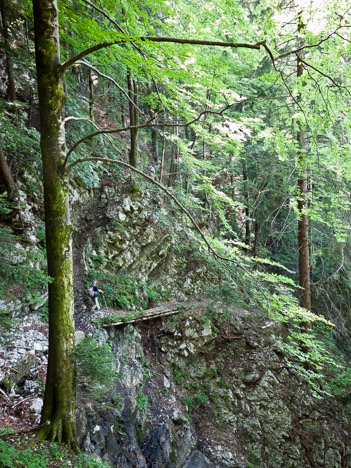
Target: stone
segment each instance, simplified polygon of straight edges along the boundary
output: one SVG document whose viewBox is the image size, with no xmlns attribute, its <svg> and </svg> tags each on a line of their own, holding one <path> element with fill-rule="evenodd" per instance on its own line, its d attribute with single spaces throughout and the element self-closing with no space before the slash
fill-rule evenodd
<svg viewBox="0 0 351 468">
<path fill-rule="evenodd" d="M 46 292 L 37 298 L 36 299 L 34 303 L 30 304 L 30 306 L 29 306 L 32 311 L 36 311 L 46 303 L 48 299 L 48 292 Z"/>
<path fill-rule="evenodd" d="M 5 377 L 2 383 L 7 391 L 12 391 L 16 384 L 22 380 L 29 372 L 31 368 L 35 361 L 35 355 L 33 351 L 27 353 L 24 357 L 17 361 L 15 365 L 11 368 Z"/>
<path fill-rule="evenodd" d="M 23 389 L 26 394 L 32 394 L 36 392 L 40 389 L 40 386 L 38 382 L 36 381 L 30 380 L 26 380 L 24 384 Z"/>
<path fill-rule="evenodd" d="M 129 212 L 131 209 L 131 199 L 129 198 L 124 198 L 122 204 L 123 210 Z"/>
<path fill-rule="evenodd" d="M 179 409 L 180 408 L 175 408 L 172 414 L 171 418 L 174 423 L 179 425 L 180 424 L 184 424 L 188 423 L 188 419 L 186 417 Z"/>
<path fill-rule="evenodd" d="M 85 439 L 88 434 L 87 433 L 87 419 L 85 411 L 83 407 L 77 407 L 76 412 L 76 418 L 77 436 L 79 443 L 82 443 L 83 439 Z"/>
<path fill-rule="evenodd" d="M 169 389 L 171 385 L 170 381 L 164 374 L 163 377 L 163 384 L 165 388 Z"/>
<path fill-rule="evenodd" d="M 85 333 L 84 332 L 80 330 L 76 330 L 75 333 L 75 343 L 76 347 L 85 337 Z"/>
<path fill-rule="evenodd" d="M 341 460 L 342 458 L 340 452 L 336 449 L 332 448 L 328 448 L 325 453 L 325 460 L 324 462 L 326 467 L 331 468 L 337 468 L 341 467 Z"/>
<path fill-rule="evenodd" d="M 204 454 L 198 450 L 195 450 L 190 456 L 187 460 L 186 463 L 183 468 L 216 468 L 214 464 L 207 458 L 205 454 Z"/>
<path fill-rule="evenodd" d="M 242 382 L 245 384 L 250 385 L 256 382 L 260 379 L 261 374 L 258 372 L 254 372 L 256 373 L 253 373 L 246 375 L 242 377 Z"/>
<path fill-rule="evenodd" d="M 40 343 L 34 343 L 34 344 L 33 348 L 34 352 L 43 352 L 44 348 L 43 347 Z"/>
<path fill-rule="evenodd" d="M 36 414 L 40 414 L 43 406 L 43 400 L 40 398 L 34 398 L 32 402 L 32 404 L 29 409 L 29 411 Z"/>
</svg>

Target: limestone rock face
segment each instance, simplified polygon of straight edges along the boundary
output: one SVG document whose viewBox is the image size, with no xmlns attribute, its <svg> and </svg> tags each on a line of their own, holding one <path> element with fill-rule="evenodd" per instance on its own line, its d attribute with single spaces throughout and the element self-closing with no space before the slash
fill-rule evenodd
<svg viewBox="0 0 351 468">
<path fill-rule="evenodd" d="M 97 330 L 95 326 L 87 331 L 76 331 L 76 344 L 91 332 L 101 344 L 109 343 L 114 354 L 114 366 L 117 374 L 111 391 L 102 398 L 86 395 L 83 381 L 78 387 L 77 424 L 79 441 L 82 449 L 119 468 L 279 468 L 296 467 L 351 468 L 351 410 L 329 398 L 315 399 L 303 379 L 288 366 L 284 356 L 276 352 L 276 342 L 283 337 L 286 330 L 281 324 L 234 307 L 224 324 L 215 319 L 217 311 L 189 306 L 179 315 L 134 325 L 129 324 Z M 97 189 L 87 189 L 82 178 L 77 177 L 71 184 L 72 221 L 76 227 L 74 242 L 75 254 L 76 296 L 81 295 L 75 316 L 87 315 L 83 309 L 86 292 L 82 290 L 84 275 L 91 270 L 100 270 L 107 269 L 112 276 L 124 270 L 144 281 L 151 280 L 165 289 L 171 288 L 176 299 L 190 299 L 195 303 L 211 280 L 205 266 L 191 263 L 185 255 L 179 256 L 174 245 L 175 231 L 183 229 L 175 224 L 173 229 L 166 229 L 161 222 L 165 209 L 159 201 L 151 196 L 106 185 Z M 47 364 L 47 330 L 34 306 L 20 302 L 0 300 L 0 309 L 9 310 L 15 317 L 20 316 L 19 333 L 10 335 L 8 345 L 0 348 L 0 387 L 13 396 L 13 403 L 31 400 L 33 423 L 38 420 L 42 399 L 42 390 L 39 384 Z M 39 200 L 30 200 L 24 192 L 21 199 L 29 208 L 22 214 L 31 226 L 27 239 L 35 246 L 38 218 L 34 223 L 31 210 L 39 210 Z M 46 292 L 42 291 L 38 304 L 46 301 Z"/>
<path fill-rule="evenodd" d="M 108 328 L 109 339 L 113 342 L 119 375 L 114 390 L 116 409 L 99 411 L 88 405 L 78 408 L 83 429 L 80 433 L 82 447 L 111 462 L 113 466 L 192 468 L 244 468 L 251 466 L 274 468 L 318 466 L 329 468 L 351 467 L 349 418 L 351 411 L 332 406 L 336 416 L 330 420 L 330 402 L 326 405 L 313 397 L 304 381 L 286 371 L 282 358 L 274 352 L 274 333 L 279 336 L 281 324 L 272 325 L 269 332 L 259 338 L 258 334 L 264 324 L 243 311 L 233 311 L 230 339 L 220 331 L 219 326 L 207 319 L 193 315 L 189 309 L 184 318 L 166 318 L 156 326 L 150 322 L 145 323 L 138 329 L 132 325 Z M 253 347 L 248 344 L 247 335 L 260 345 Z"/>
</svg>

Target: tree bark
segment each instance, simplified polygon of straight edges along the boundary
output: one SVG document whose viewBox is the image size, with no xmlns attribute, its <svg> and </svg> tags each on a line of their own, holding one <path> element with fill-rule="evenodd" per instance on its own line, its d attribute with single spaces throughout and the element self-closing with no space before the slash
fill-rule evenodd
<svg viewBox="0 0 351 468">
<path fill-rule="evenodd" d="M 94 79 L 92 70 L 90 68 L 89 73 L 89 111 L 90 119 L 94 121 Z"/>
<path fill-rule="evenodd" d="M 243 163 L 243 177 L 244 189 L 245 211 L 245 242 L 248 247 L 250 247 L 251 232 L 250 227 L 250 222 L 249 217 L 250 213 L 249 208 L 249 191 L 248 184 L 247 165 L 245 160 Z"/>
<path fill-rule="evenodd" d="M 121 123 L 122 127 L 126 127 L 126 117 L 124 107 L 123 99 L 123 95 L 121 91 L 120 92 L 120 107 Z"/>
<path fill-rule="evenodd" d="M 163 132 L 162 147 L 161 157 L 160 168 L 159 182 L 162 184 L 163 174 L 164 169 L 165 157 L 166 141 L 165 132 Z"/>
<path fill-rule="evenodd" d="M 129 70 L 127 75 L 128 85 L 129 104 L 130 122 L 130 126 L 139 126 L 139 116 L 137 108 L 138 104 L 138 86 L 136 81 L 132 79 L 130 72 Z M 129 157 L 129 162 L 131 166 L 137 168 L 138 151 L 138 128 L 134 128 L 130 130 L 131 141 Z"/>
<path fill-rule="evenodd" d="M 298 170 L 298 211 L 299 215 L 298 226 L 298 241 L 299 263 L 299 284 L 302 289 L 300 297 L 300 305 L 306 309 L 311 310 L 310 268 L 309 261 L 309 243 L 308 238 L 309 226 L 309 221 L 306 212 L 308 201 L 308 175 L 306 163 L 307 154 L 307 146 L 306 133 L 302 123 L 298 122 L 297 140 L 298 152 L 297 158 Z M 298 54 L 297 54 L 297 79 L 303 75 L 303 65 Z M 298 33 L 303 32 L 304 26 L 301 20 L 301 14 L 299 14 L 298 21 Z M 303 54 L 302 50 L 299 54 Z"/>
<path fill-rule="evenodd" d="M 49 285 L 49 351 L 48 368 L 41 423 L 51 422 L 39 431 L 38 438 L 62 442 L 75 449 L 77 449 L 75 415 L 75 387 L 74 366 L 71 356 L 74 345 L 74 319 L 73 290 L 72 249 L 71 241 L 72 227 L 70 222 L 68 174 L 62 168 L 65 157 L 64 107 L 65 97 L 62 76 L 60 72 L 60 48 L 58 30 L 58 13 L 56 0 L 33 0 L 34 14 L 35 43 L 41 130 L 41 147 L 43 167 L 45 216 L 48 273 L 53 280 Z"/>
<path fill-rule="evenodd" d="M 158 153 L 157 136 L 157 132 L 155 128 L 151 126 L 151 150 L 152 154 L 151 158 L 151 162 L 155 164 L 155 167 L 158 161 Z M 150 118 L 154 118 L 155 115 L 153 110 L 151 106 L 149 104 L 149 112 Z M 152 92 L 152 86 L 150 83 L 148 86 L 148 92 L 151 96 Z"/>
<path fill-rule="evenodd" d="M 14 198 L 15 190 L 15 183 L 12 174 L 11 170 L 3 153 L 1 149 L 0 150 L 0 173 L 2 176 L 4 180 L 7 190 L 8 196 L 8 198 L 11 202 Z"/>
<path fill-rule="evenodd" d="M 14 102 L 16 99 L 15 83 L 14 78 L 12 62 L 11 56 L 9 52 L 10 45 L 9 36 L 8 23 L 6 11 L 6 7 L 5 0 L 0 0 L 0 5 L 2 24 L 2 32 L 4 40 L 5 46 L 6 68 L 7 73 L 8 77 L 8 83 L 7 96 L 10 102 Z"/>
</svg>

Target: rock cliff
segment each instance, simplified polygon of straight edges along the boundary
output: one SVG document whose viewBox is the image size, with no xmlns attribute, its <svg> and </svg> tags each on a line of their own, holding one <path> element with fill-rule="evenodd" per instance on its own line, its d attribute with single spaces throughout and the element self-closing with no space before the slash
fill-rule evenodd
<svg viewBox="0 0 351 468">
<path fill-rule="evenodd" d="M 90 333 L 102 343 L 110 343 L 116 372 L 112 390 L 104 397 L 98 399 L 84 392 L 84 382 L 79 382 L 77 418 L 80 444 L 86 453 L 110 462 L 112 467 L 135 468 L 285 467 L 351 467 L 350 408 L 326 394 L 318 399 L 305 381 L 291 366 L 278 345 L 287 335 L 287 326 L 254 310 L 247 311 L 233 303 L 228 306 L 225 317 L 218 313 L 215 302 L 209 301 L 204 294 L 205 288 L 218 280 L 202 260 L 194 256 L 190 248 L 191 236 L 186 235 L 186 224 L 177 223 L 159 195 L 122 185 L 117 190 L 107 181 L 100 189 L 82 190 L 77 181 L 72 186 L 73 221 L 76 229 L 74 239 L 77 342 Z M 47 359 L 47 326 L 43 322 L 39 307 L 47 300 L 44 290 L 34 306 L 24 301 L 1 301 L 0 307 L 11 311 L 19 320 L 19 334 L 12 335 L 0 350 L 0 382 L 7 396 L 2 406 L 1 419 L 15 426 L 16 419 L 27 417 L 30 424 L 38 423 L 41 404 L 42 387 Z M 123 273 L 124 277 L 133 278 L 133 292 L 123 300 L 129 305 L 136 301 L 146 307 L 163 300 L 184 300 L 183 308 L 175 315 L 134 324 L 98 327 L 87 301 L 85 279 L 91 275 L 99 275 L 108 285 Z M 39 242 L 36 232 L 41 223 L 40 199 L 31 201 L 32 212 L 26 214 L 30 228 L 30 241 L 34 247 Z M 182 239 L 182 247 L 175 243 L 175 237 Z M 121 286 L 128 289 L 129 282 Z"/>
</svg>

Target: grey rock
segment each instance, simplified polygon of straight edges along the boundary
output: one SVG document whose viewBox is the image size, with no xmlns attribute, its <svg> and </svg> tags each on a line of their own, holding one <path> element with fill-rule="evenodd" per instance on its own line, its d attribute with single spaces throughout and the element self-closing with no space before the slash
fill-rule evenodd
<svg viewBox="0 0 351 468">
<path fill-rule="evenodd" d="M 76 347 L 85 337 L 85 333 L 84 332 L 80 330 L 76 330 L 75 333 L 75 343 Z"/>
<path fill-rule="evenodd" d="M 43 404 L 43 400 L 40 398 L 35 398 L 34 400 L 33 398 L 32 404 L 29 409 L 29 411 L 36 414 L 40 414 L 42 409 Z"/>
<path fill-rule="evenodd" d="M 342 458 L 340 452 L 336 449 L 332 448 L 328 448 L 325 453 L 325 466 L 329 468 L 338 468 L 342 466 L 341 463 Z"/>
<path fill-rule="evenodd" d="M 26 380 L 24 384 L 23 388 L 26 394 L 32 394 L 36 392 L 40 389 L 40 386 L 38 382 L 36 381 L 30 380 Z"/>
<path fill-rule="evenodd" d="M 183 468 L 216 468 L 216 467 L 203 453 L 198 450 L 195 450 L 191 455 L 186 462 L 186 463 Z"/>
</svg>

